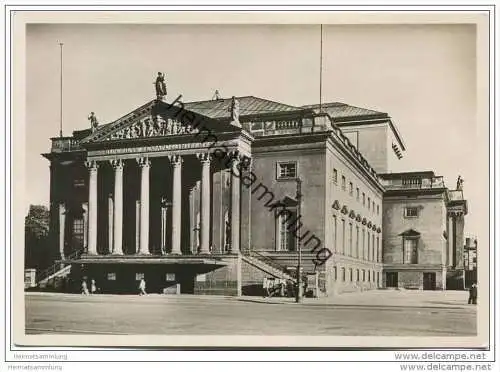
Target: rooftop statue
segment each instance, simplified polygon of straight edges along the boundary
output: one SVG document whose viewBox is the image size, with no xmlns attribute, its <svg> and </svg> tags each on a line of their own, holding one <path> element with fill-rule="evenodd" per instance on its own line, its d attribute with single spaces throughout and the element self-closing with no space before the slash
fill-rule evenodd
<svg viewBox="0 0 500 372">
<path fill-rule="evenodd" d="M 463 190 L 463 185 L 464 181 L 462 177 L 459 174 L 457 181 L 456 190 Z"/>
<path fill-rule="evenodd" d="M 164 96 L 166 96 L 167 92 L 164 73 L 158 72 L 158 75 L 156 79 L 155 86 L 157 99 L 163 99 Z"/>
<path fill-rule="evenodd" d="M 217 90 L 215 90 L 215 92 L 212 98 L 212 100 L 220 100 L 222 99 L 220 95 L 220 92 Z"/>
<path fill-rule="evenodd" d="M 89 116 L 88 117 L 89 122 L 90 121 L 92 133 L 93 132 L 97 129 L 98 124 L 99 124 L 94 112 L 91 112 Z"/>
<path fill-rule="evenodd" d="M 239 103 L 235 96 L 233 96 L 231 100 L 231 105 L 229 110 L 231 114 L 231 124 L 233 124 L 239 126 L 240 126 L 239 119 L 240 112 L 240 108 Z"/>
</svg>

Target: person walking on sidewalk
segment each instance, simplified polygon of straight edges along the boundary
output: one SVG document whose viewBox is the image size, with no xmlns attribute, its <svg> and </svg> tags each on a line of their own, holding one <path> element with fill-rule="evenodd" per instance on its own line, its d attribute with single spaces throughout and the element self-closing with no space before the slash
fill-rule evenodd
<svg viewBox="0 0 500 372">
<path fill-rule="evenodd" d="M 146 290 L 146 283 L 144 279 L 141 279 L 139 285 L 139 295 L 147 295 Z"/>
<path fill-rule="evenodd" d="M 270 294 L 269 289 L 269 285 L 268 278 L 266 277 L 264 277 L 262 286 L 264 294 L 264 297 L 269 297 Z"/>
<path fill-rule="evenodd" d="M 89 295 L 89 292 L 86 280 L 84 279 L 82 282 L 81 286 L 82 290 L 82 294 L 85 295 Z"/>
</svg>

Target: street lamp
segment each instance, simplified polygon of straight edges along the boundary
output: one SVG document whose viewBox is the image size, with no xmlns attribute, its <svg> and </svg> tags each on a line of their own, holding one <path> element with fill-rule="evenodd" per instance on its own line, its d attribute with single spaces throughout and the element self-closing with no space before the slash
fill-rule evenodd
<svg viewBox="0 0 500 372">
<path fill-rule="evenodd" d="M 302 255 L 301 248 L 301 244 L 298 238 L 300 235 L 299 230 L 300 228 L 298 224 L 297 235 L 297 246 L 298 252 L 297 275 L 297 286 L 296 297 L 295 299 L 296 303 L 300 303 L 302 300 L 302 286 L 301 263 Z M 296 195 L 296 199 L 298 204 L 297 211 L 297 215 L 300 219 L 301 207 L 302 194 L 301 191 L 302 181 L 298 176 L 296 179 L 297 186 Z"/>
</svg>

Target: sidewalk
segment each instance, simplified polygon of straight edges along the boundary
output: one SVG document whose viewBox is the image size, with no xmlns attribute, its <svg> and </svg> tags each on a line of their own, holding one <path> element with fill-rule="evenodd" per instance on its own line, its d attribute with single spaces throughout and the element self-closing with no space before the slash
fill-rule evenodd
<svg viewBox="0 0 500 372">
<path fill-rule="evenodd" d="M 99 294 L 84 296 L 80 294 L 75 294 L 48 292 L 25 292 L 25 296 L 54 296 L 71 299 L 84 299 L 90 301 L 114 300 L 118 301 L 125 300 L 146 302 L 169 301 L 175 302 L 180 301 L 232 301 L 269 304 L 280 304 L 316 306 L 326 306 L 391 307 L 420 307 L 470 309 L 476 309 L 477 305 L 467 305 L 468 291 L 452 291 L 384 290 L 372 290 L 361 292 L 344 293 L 329 297 L 313 298 L 303 298 L 302 304 L 296 304 L 294 298 L 273 297 L 267 298 L 256 296 L 245 296 L 199 295 L 188 294 L 174 295 L 150 294 L 145 296 L 133 295 Z"/>
<path fill-rule="evenodd" d="M 468 296 L 468 291 L 440 291 L 396 290 L 372 290 L 370 291 L 346 293 L 335 295 L 330 297 L 312 298 L 303 298 L 302 304 L 306 305 L 329 306 L 327 305 L 350 306 L 392 307 L 422 307 L 445 308 L 475 308 L 476 306 L 467 304 Z M 269 298 L 244 296 L 239 298 L 240 301 L 283 304 L 295 304 L 295 298 L 289 298 L 273 297 Z"/>
</svg>

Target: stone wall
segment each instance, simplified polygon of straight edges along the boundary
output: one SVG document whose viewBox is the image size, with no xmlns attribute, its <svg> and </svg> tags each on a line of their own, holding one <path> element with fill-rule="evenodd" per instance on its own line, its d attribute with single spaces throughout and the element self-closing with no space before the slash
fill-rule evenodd
<svg viewBox="0 0 500 372">
<path fill-rule="evenodd" d="M 446 268 L 437 266 L 433 267 L 422 267 L 421 269 L 413 268 L 405 268 L 401 265 L 398 267 L 389 267 L 385 268 L 382 279 L 384 288 L 387 286 L 387 274 L 397 272 L 398 274 L 398 281 L 397 288 L 424 290 L 430 288 L 425 288 L 424 277 L 425 274 L 432 273 L 435 275 L 435 290 L 446 290 Z"/>
<path fill-rule="evenodd" d="M 273 277 L 268 273 L 263 271 L 257 267 L 243 260 L 242 261 L 241 269 L 242 271 L 242 295 L 254 295 L 263 296 L 265 293 L 262 287 L 264 278 Z"/>
<path fill-rule="evenodd" d="M 384 212 L 383 219 L 384 230 L 383 241 L 383 255 L 385 264 L 403 264 L 403 239 L 401 234 L 410 229 L 420 233 L 420 238 L 418 244 L 418 264 L 442 264 L 444 261 L 445 238 L 443 234 L 446 229 L 446 219 L 443 210 L 445 210 L 444 197 L 443 193 L 434 195 L 410 195 L 406 196 L 385 198 L 383 208 Z M 419 211 L 418 217 L 405 217 L 405 207 L 417 207 Z"/>
<path fill-rule="evenodd" d="M 203 274 L 199 274 L 195 277 L 194 290 L 194 294 L 213 295 L 219 295 L 236 296 L 241 295 L 241 258 L 237 255 L 233 255 L 231 256 L 227 256 L 222 260 L 228 265 Z"/>
<path fill-rule="evenodd" d="M 383 231 L 379 232 L 373 230 L 367 226 L 368 222 L 382 229 L 382 192 L 369 182 L 361 171 L 347 160 L 337 149 L 329 147 L 327 151 L 327 166 L 326 179 L 327 201 L 325 215 L 325 246 L 331 250 L 334 255 L 326 264 L 326 291 L 328 295 L 349 291 L 354 291 L 377 288 L 379 284 L 366 281 L 343 281 L 339 279 L 341 268 L 357 270 L 374 270 L 381 275 L 382 243 L 382 237 Z M 344 205 L 347 209 L 348 213 L 341 213 Z M 337 279 L 335 279 L 335 265 L 338 272 Z M 343 177 L 345 177 L 345 187 L 343 187 Z M 368 234 L 370 234 L 370 243 L 368 243 Z M 365 197 L 365 203 L 363 203 L 363 193 Z M 370 205 L 367 204 L 370 198 Z M 345 231 L 342 230 L 345 224 Z"/>
<path fill-rule="evenodd" d="M 398 273 L 398 287 L 409 289 L 423 289 L 423 273 L 416 271 L 402 271 Z"/>
<path fill-rule="evenodd" d="M 355 133 L 357 134 L 358 143 L 352 143 L 358 146 L 358 149 L 361 153 L 368 161 L 370 165 L 374 168 L 376 172 L 383 173 L 388 172 L 388 160 L 392 153 L 392 149 L 388 148 L 388 142 L 389 130 L 387 122 L 381 124 L 368 126 L 366 125 L 345 127 L 341 129 L 349 138 L 353 138 Z"/>
<path fill-rule="evenodd" d="M 383 287 L 383 283 L 382 264 L 369 262 L 339 255 L 335 255 L 331 261 L 332 266 L 328 268 L 329 271 L 327 289 L 327 295 L 333 295 L 348 292 L 366 291 Z"/>
<path fill-rule="evenodd" d="M 294 200 L 296 196 L 297 184 L 295 179 L 277 180 L 277 163 L 283 161 L 294 161 L 297 165 L 297 175 L 302 179 L 302 186 L 303 202 L 301 208 L 301 217 L 300 221 L 303 225 L 301 234 L 310 231 L 309 236 L 313 234 L 324 242 L 324 228 L 325 184 L 325 149 L 305 150 L 299 147 L 296 151 L 292 146 L 276 146 L 278 149 L 260 148 L 253 151 L 253 172 L 257 178 L 251 189 L 256 191 L 252 194 L 251 209 L 251 245 L 253 250 L 260 250 L 275 251 L 277 242 L 276 231 L 276 216 L 265 204 L 270 200 L 269 196 L 260 197 L 265 191 L 263 187 L 256 189 L 259 182 L 274 194 L 274 201 L 282 200 L 286 196 Z M 241 186 L 244 195 L 246 186 Z"/>
</svg>

